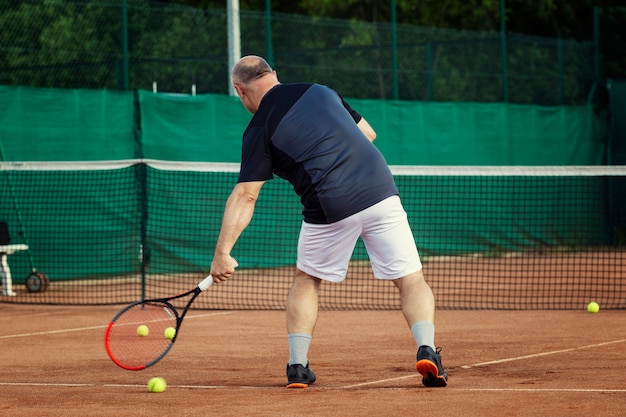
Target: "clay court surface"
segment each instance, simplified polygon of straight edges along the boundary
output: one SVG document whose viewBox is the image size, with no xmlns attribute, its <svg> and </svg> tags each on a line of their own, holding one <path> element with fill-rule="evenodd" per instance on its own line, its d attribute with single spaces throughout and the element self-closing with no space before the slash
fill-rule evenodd
<svg viewBox="0 0 626 417">
<path fill-rule="evenodd" d="M 175 346 L 163 360 L 145 371 L 126 371 L 113 364 L 103 348 L 104 328 L 120 306 L 82 307 L 0 304 L 0 416 L 152 416 L 165 415 L 196 416 L 435 416 L 623 416 L 626 411 L 626 312 L 622 310 L 605 311 L 593 315 L 583 311 L 438 311 L 436 319 L 437 337 L 450 378 L 447 388 L 431 389 L 423 387 L 413 367 L 415 347 L 399 311 L 322 311 L 310 353 L 311 365 L 319 377 L 317 383 L 304 390 L 284 389 L 287 352 L 283 311 L 226 311 L 192 310 L 185 320 Z M 165 393 L 149 393 L 145 385 L 151 376 L 162 376 L 169 382 Z"/>
</svg>

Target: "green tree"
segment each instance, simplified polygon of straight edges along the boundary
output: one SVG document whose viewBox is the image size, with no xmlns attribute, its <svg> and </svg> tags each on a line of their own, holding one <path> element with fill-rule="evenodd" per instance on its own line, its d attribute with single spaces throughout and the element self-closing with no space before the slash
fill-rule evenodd
<svg viewBox="0 0 626 417">
<path fill-rule="evenodd" d="M 607 10 L 626 7 L 625 0 L 504 0 L 507 32 L 528 35 L 548 37 L 560 37 L 581 40 L 592 40 L 594 34 L 593 11 L 594 6 Z M 498 32 L 501 26 L 500 0 L 396 0 L 396 13 L 398 23 L 459 30 L 491 31 Z M 315 16 L 376 22 L 389 22 L 391 18 L 391 0 L 270 0 L 272 11 L 276 13 L 293 13 Z M 626 39 L 626 18 L 623 11 L 618 11 L 617 24 L 608 11 L 604 17 L 602 31 L 604 42 L 601 46 L 603 57 L 603 72 L 606 77 L 626 77 L 626 58 L 622 51 L 622 46 Z M 170 0 L 170 2 L 188 5 L 201 8 L 225 8 L 227 0 Z M 240 0 L 240 8 L 250 10 L 265 10 L 267 0 Z"/>
<path fill-rule="evenodd" d="M 588 40 L 592 32 L 592 6 L 607 7 L 625 6 L 623 0 L 505 0 L 508 29 L 512 32 L 541 36 L 583 36 Z M 500 29 L 500 0 L 396 0 L 397 22 L 402 23 L 461 30 L 489 30 L 496 31 Z M 273 12 L 304 14 L 314 16 L 360 20 L 374 22 L 389 22 L 391 17 L 390 0 L 270 0 Z M 168 0 L 172 3 L 184 4 L 200 8 L 225 8 L 226 0 Z M 240 0 L 240 9 L 264 10 L 267 0 Z"/>
<path fill-rule="evenodd" d="M 390 25 L 390 1 L 357 0 L 272 0 L 271 44 L 266 43 L 265 0 L 241 0 L 242 53 L 266 53 L 269 44 L 283 81 L 313 81 L 331 85 L 347 96 L 369 98 L 392 98 L 397 85 L 400 99 L 497 101 L 502 99 L 502 80 L 499 0 L 426 0 L 422 1 L 396 0 L 398 25 Z M 200 93 L 227 93 L 228 80 L 225 1 L 172 1 L 126 0 L 127 28 L 123 28 L 121 0 L 67 1 L 24 0 L 0 5 L 0 60 L 0 84 L 71 88 L 120 88 L 127 64 L 130 88 L 150 89 L 156 80 L 159 91 L 190 93 L 192 82 Z M 564 97 L 573 104 L 584 101 L 594 78 L 590 42 L 577 42 L 566 35 L 575 29 L 576 16 L 589 8 L 592 0 L 580 0 L 569 3 L 558 0 L 537 0 L 530 9 L 523 0 L 507 0 L 508 55 L 511 101 L 553 104 Z M 563 38 L 540 38 L 519 34 L 515 21 L 545 32 L 558 31 Z M 605 65 L 617 74 L 624 73 L 622 39 L 616 35 L 613 49 L 614 65 Z M 623 32 L 625 18 L 616 20 L 611 33 Z M 392 57 L 393 45 L 397 48 L 397 66 Z M 129 41 L 127 53 L 122 49 L 125 40 Z"/>
</svg>

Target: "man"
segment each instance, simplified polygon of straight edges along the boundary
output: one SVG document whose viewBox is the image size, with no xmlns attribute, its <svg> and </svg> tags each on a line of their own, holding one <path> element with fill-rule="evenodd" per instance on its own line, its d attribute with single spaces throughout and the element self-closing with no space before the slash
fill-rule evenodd
<svg viewBox="0 0 626 417">
<path fill-rule="evenodd" d="M 345 278 L 350 258 L 358 237 L 363 238 L 376 279 L 392 280 L 400 293 L 401 307 L 418 347 L 416 368 L 426 387 L 444 387 L 447 383 L 447 376 L 434 343 L 434 297 L 431 289 L 424 279 L 417 249 L 391 173 L 382 155 L 373 144 L 376 134 L 366 120 L 331 89 L 317 84 L 280 84 L 276 73 L 262 57 L 246 55 L 232 68 L 232 83 L 244 107 L 254 115 L 243 135 L 241 168 L 238 182 L 228 198 L 210 272 L 217 284 L 228 279 L 235 273 L 230 253 L 237 239 L 250 222 L 262 185 L 276 174 L 290 182 L 301 199 L 304 218 L 300 233 L 296 274 L 288 296 L 286 310 L 288 340 L 290 355 L 286 371 L 288 388 L 305 388 L 317 379 L 309 366 L 308 351 L 318 314 L 318 298 L 321 280 L 340 282 Z"/>
</svg>

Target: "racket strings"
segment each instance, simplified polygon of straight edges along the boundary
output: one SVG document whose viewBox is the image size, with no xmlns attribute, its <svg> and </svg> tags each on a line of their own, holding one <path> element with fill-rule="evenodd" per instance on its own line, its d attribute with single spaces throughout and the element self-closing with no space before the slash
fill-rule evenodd
<svg viewBox="0 0 626 417">
<path fill-rule="evenodd" d="M 169 327 L 176 328 L 177 320 L 177 313 L 170 304 L 158 302 L 147 303 L 134 305 L 120 314 L 113 320 L 107 333 L 106 345 L 109 356 L 120 366 L 127 369 L 143 369 L 166 354 L 174 340 L 165 337 L 165 330 Z"/>
</svg>

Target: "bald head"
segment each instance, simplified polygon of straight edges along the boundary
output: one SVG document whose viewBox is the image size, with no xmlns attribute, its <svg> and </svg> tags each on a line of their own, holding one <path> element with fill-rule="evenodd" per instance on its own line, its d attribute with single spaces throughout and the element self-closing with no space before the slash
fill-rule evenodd
<svg viewBox="0 0 626 417">
<path fill-rule="evenodd" d="M 262 58 L 258 56 L 251 55 L 241 58 L 234 66 L 232 70 L 232 79 L 233 83 L 237 83 L 247 85 L 253 81 L 265 75 L 273 72 L 273 71 L 269 64 Z"/>
<path fill-rule="evenodd" d="M 251 55 L 241 58 L 233 67 L 231 75 L 232 83 L 242 103 L 248 111 L 254 114 L 257 110 L 264 95 L 271 89 L 279 83 L 276 73 L 264 59 L 258 56 Z"/>
</svg>

